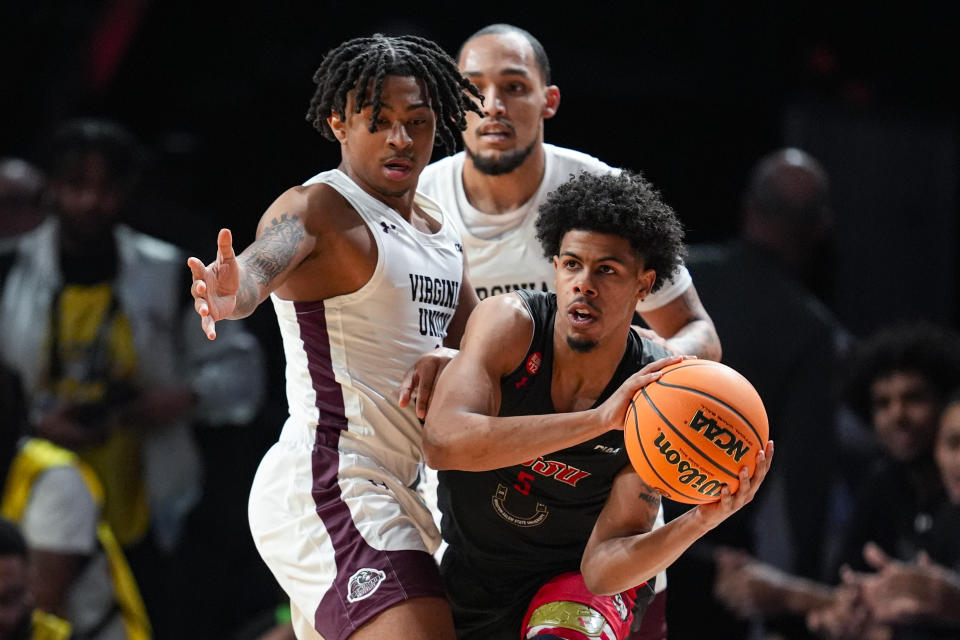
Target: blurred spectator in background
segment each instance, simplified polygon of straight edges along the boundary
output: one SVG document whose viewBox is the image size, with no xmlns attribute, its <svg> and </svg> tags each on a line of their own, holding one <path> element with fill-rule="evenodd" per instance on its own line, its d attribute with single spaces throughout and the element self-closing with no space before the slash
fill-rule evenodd
<svg viewBox="0 0 960 640">
<path fill-rule="evenodd" d="M 0 517 L 0 640 L 66 640 L 70 637 L 71 629 L 69 623 L 34 607 L 34 600 L 29 583 L 30 565 L 26 543 L 15 524 Z"/>
<path fill-rule="evenodd" d="M 25 404 L 17 375 L 0 365 L 0 397 L 4 411 L 3 435 L 0 439 L 0 516 L 20 526 L 33 563 L 28 581 L 37 608 L 67 620 L 77 638 L 92 640 L 147 640 L 151 637 L 150 626 L 137 586 L 123 554 L 102 514 L 103 491 L 97 476 L 72 453 L 45 440 L 25 436 Z"/>
<path fill-rule="evenodd" d="M 16 236 L 32 229 L 39 225 L 44 216 L 40 203 L 43 186 L 43 176 L 39 169 L 23 158 L 0 158 L 0 238 Z"/>
<path fill-rule="evenodd" d="M 0 357 L 20 375 L 26 391 L 34 434 L 73 451 L 94 469 L 104 488 L 106 518 L 129 557 L 154 620 L 169 621 L 162 613 L 171 563 L 186 517 L 201 496 L 202 464 L 190 425 L 197 422 L 214 425 L 245 423 L 253 418 L 263 396 L 262 359 L 257 341 L 238 323 L 232 323 L 215 343 L 194 330 L 183 255 L 179 248 L 137 232 L 121 222 L 126 209 L 136 204 L 135 190 L 144 166 L 144 154 L 137 140 L 117 122 L 87 119 L 67 122 L 52 131 L 41 149 L 48 180 L 44 200 L 52 216 L 0 255 L 0 327 Z"/>
<path fill-rule="evenodd" d="M 934 546 L 936 516 L 943 505 L 944 493 L 933 455 L 939 415 L 952 388 L 960 382 L 960 336 L 937 325 L 919 322 L 881 329 L 858 346 L 848 361 L 845 389 L 851 406 L 869 419 L 882 452 L 859 479 L 851 514 L 845 519 L 842 552 L 835 564 L 847 567 L 843 573 L 883 566 L 886 555 L 908 562 Z M 717 585 L 717 595 L 738 614 L 755 618 L 813 614 L 808 617 L 814 629 L 829 636 L 836 632 L 836 619 L 852 625 L 860 597 L 855 589 L 834 586 L 788 573 L 737 552 L 727 550 L 720 553 L 721 576 Z M 945 544 L 957 558 L 956 530 Z M 863 636 L 855 634 L 849 637 L 874 637 L 862 629 Z M 839 571 L 830 572 L 834 582 Z"/>
<path fill-rule="evenodd" d="M 832 372 L 846 332 L 827 308 L 803 285 L 803 277 L 829 237 L 831 218 L 828 176 L 816 160 L 802 150 L 787 147 L 763 156 L 752 169 L 743 195 L 740 235 L 726 244 L 691 246 L 687 263 L 723 343 L 723 361 L 749 378 L 761 395 L 783 455 L 754 504 L 709 534 L 706 542 L 693 549 L 671 567 L 671 595 L 668 599 L 668 621 L 672 638 L 701 637 L 705 630 L 723 637 L 745 637 L 747 625 L 734 619 L 712 596 L 715 545 L 740 547 L 785 571 L 819 578 L 825 569 L 824 547 L 830 491 L 835 463 L 837 403 Z M 686 508 L 665 500 L 669 518 Z M 692 605 L 710 614 L 689 616 Z M 792 624 L 805 628 L 799 617 Z"/>
</svg>

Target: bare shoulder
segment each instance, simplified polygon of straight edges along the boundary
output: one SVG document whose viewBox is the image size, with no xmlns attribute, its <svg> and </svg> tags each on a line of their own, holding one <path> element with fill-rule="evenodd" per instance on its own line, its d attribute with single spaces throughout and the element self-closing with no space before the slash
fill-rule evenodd
<svg viewBox="0 0 960 640">
<path fill-rule="evenodd" d="M 324 183 L 318 183 L 309 185 L 292 187 L 283 192 L 270 206 L 261 219 L 258 231 L 258 235 L 284 217 L 288 219 L 297 218 L 310 235 L 319 235 L 331 229 L 332 224 L 356 214 L 345 198 L 334 188 Z"/>
<path fill-rule="evenodd" d="M 484 298 L 470 315 L 460 349 L 466 353 L 472 353 L 491 363 L 497 363 L 494 368 L 502 372 L 512 371 L 524 357 L 533 337 L 534 329 L 533 319 L 525 304 L 517 294 L 511 293 Z"/>
<path fill-rule="evenodd" d="M 372 235 L 360 216 L 339 192 L 328 184 L 319 183 L 289 188 L 275 200 L 261 218 L 257 231 L 258 241 L 293 251 L 290 262 L 294 265 L 284 283 L 276 292 L 284 299 L 304 300 L 324 299 L 358 290 L 372 275 L 376 262 L 376 247 Z"/>
</svg>

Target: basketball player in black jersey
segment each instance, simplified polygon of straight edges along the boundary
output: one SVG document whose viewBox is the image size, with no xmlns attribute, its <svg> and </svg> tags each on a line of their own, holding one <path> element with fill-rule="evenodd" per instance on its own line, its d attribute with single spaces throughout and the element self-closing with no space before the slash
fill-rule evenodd
<svg viewBox="0 0 960 640">
<path fill-rule="evenodd" d="M 460 638 L 626 638 L 636 589 L 672 563 L 691 543 L 750 501 L 767 473 L 773 451 L 772 442 L 757 454 L 757 474 L 751 479 L 744 467 L 737 492 L 723 491 L 720 501 L 699 507 L 653 531 L 661 498 L 632 471 L 623 443 L 622 426 L 627 404 L 637 390 L 659 377 L 659 368 L 682 359 L 630 331 L 635 303 L 659 285 L 658 274 L 670 274 L 682 260 L 684 231 L 671 209 L 643 177 L 625 171 L 617 176 L 580 174 L 558 188 L 543 205 L 537 228 L 546 255 L 554 258 L 556 294 L 523 291 L 485 299 L 470 316 L 459 353 L 439 379 L 425 423 L 424 446 L 427 463 L 441 471 L 439 497 L 444 537 L 449 543 L 441 568 Z"/>
</svg>

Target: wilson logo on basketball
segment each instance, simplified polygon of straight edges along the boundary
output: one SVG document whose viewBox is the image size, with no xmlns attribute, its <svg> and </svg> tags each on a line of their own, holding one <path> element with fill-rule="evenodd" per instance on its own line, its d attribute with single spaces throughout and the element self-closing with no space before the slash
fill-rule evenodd
<svg viewBox="0 0 960 640">
<path fill-rule="evenodd" d="M 734 433 L 720 425 L 714 420 L 703 415 L 702 410 L 698 410 L 688 425 L 696 432 L 703 432 L 703 436 L 714 443 L 722 450 L 739 462 L 750 449 L 742 440 L 738 439 Z"/>
<path fill-rule="evenodd" d="M 691 487 L 701 494 L 711 496 L 719 496 L 720 492 L 725 484 L 716 480 L 708 480 L 708 476 L 682 457 L 681 453 L 672 448 L 671 443 L 661 431 L 654 441 L 654 446 L 668 463 L 675 466 L 679 474 L 677 480 L 683 484 Z"/>
<path fill-rule="evenodd" d="M 347 598 L 350 603 L 365 599 L 374 593 L 386 577 L 385 572 L 367 567 L 356 572 L 348 581 L 348 594 Z"/>
<path fill-rule="evenodd" d="M 528 357 L 526 364 L 526 370 L 532 375 L 536 375 L 539 370 L 541 366 L 542 360 L 542 356 L 539 352 L 535 352 Z"/>
</svg>

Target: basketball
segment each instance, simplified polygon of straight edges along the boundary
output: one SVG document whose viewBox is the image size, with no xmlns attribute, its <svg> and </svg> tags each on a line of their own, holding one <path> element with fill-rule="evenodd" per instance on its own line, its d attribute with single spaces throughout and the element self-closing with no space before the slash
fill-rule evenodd
<svg viewBox="0 0 960 640">
<path fill-rule="evenodd" d="M 765 446 L 769 435 L 769 426 L 763 402 L 754 387 L 744 376 L 724 364 L 705 360 L 686 360 L 663 368 L 661 377 L 638 391 L 628 407 L 624 424 L 624 435 L 628 456 L 637 473 L 649 486 L 668 499 L 689 504 L 709 503 L 719 500 L 724 485 L 733 493 L 739 486 L 738 470 L 746 465 L 752 478 L 756 468 L 756 453 Z"/>
</svg>

